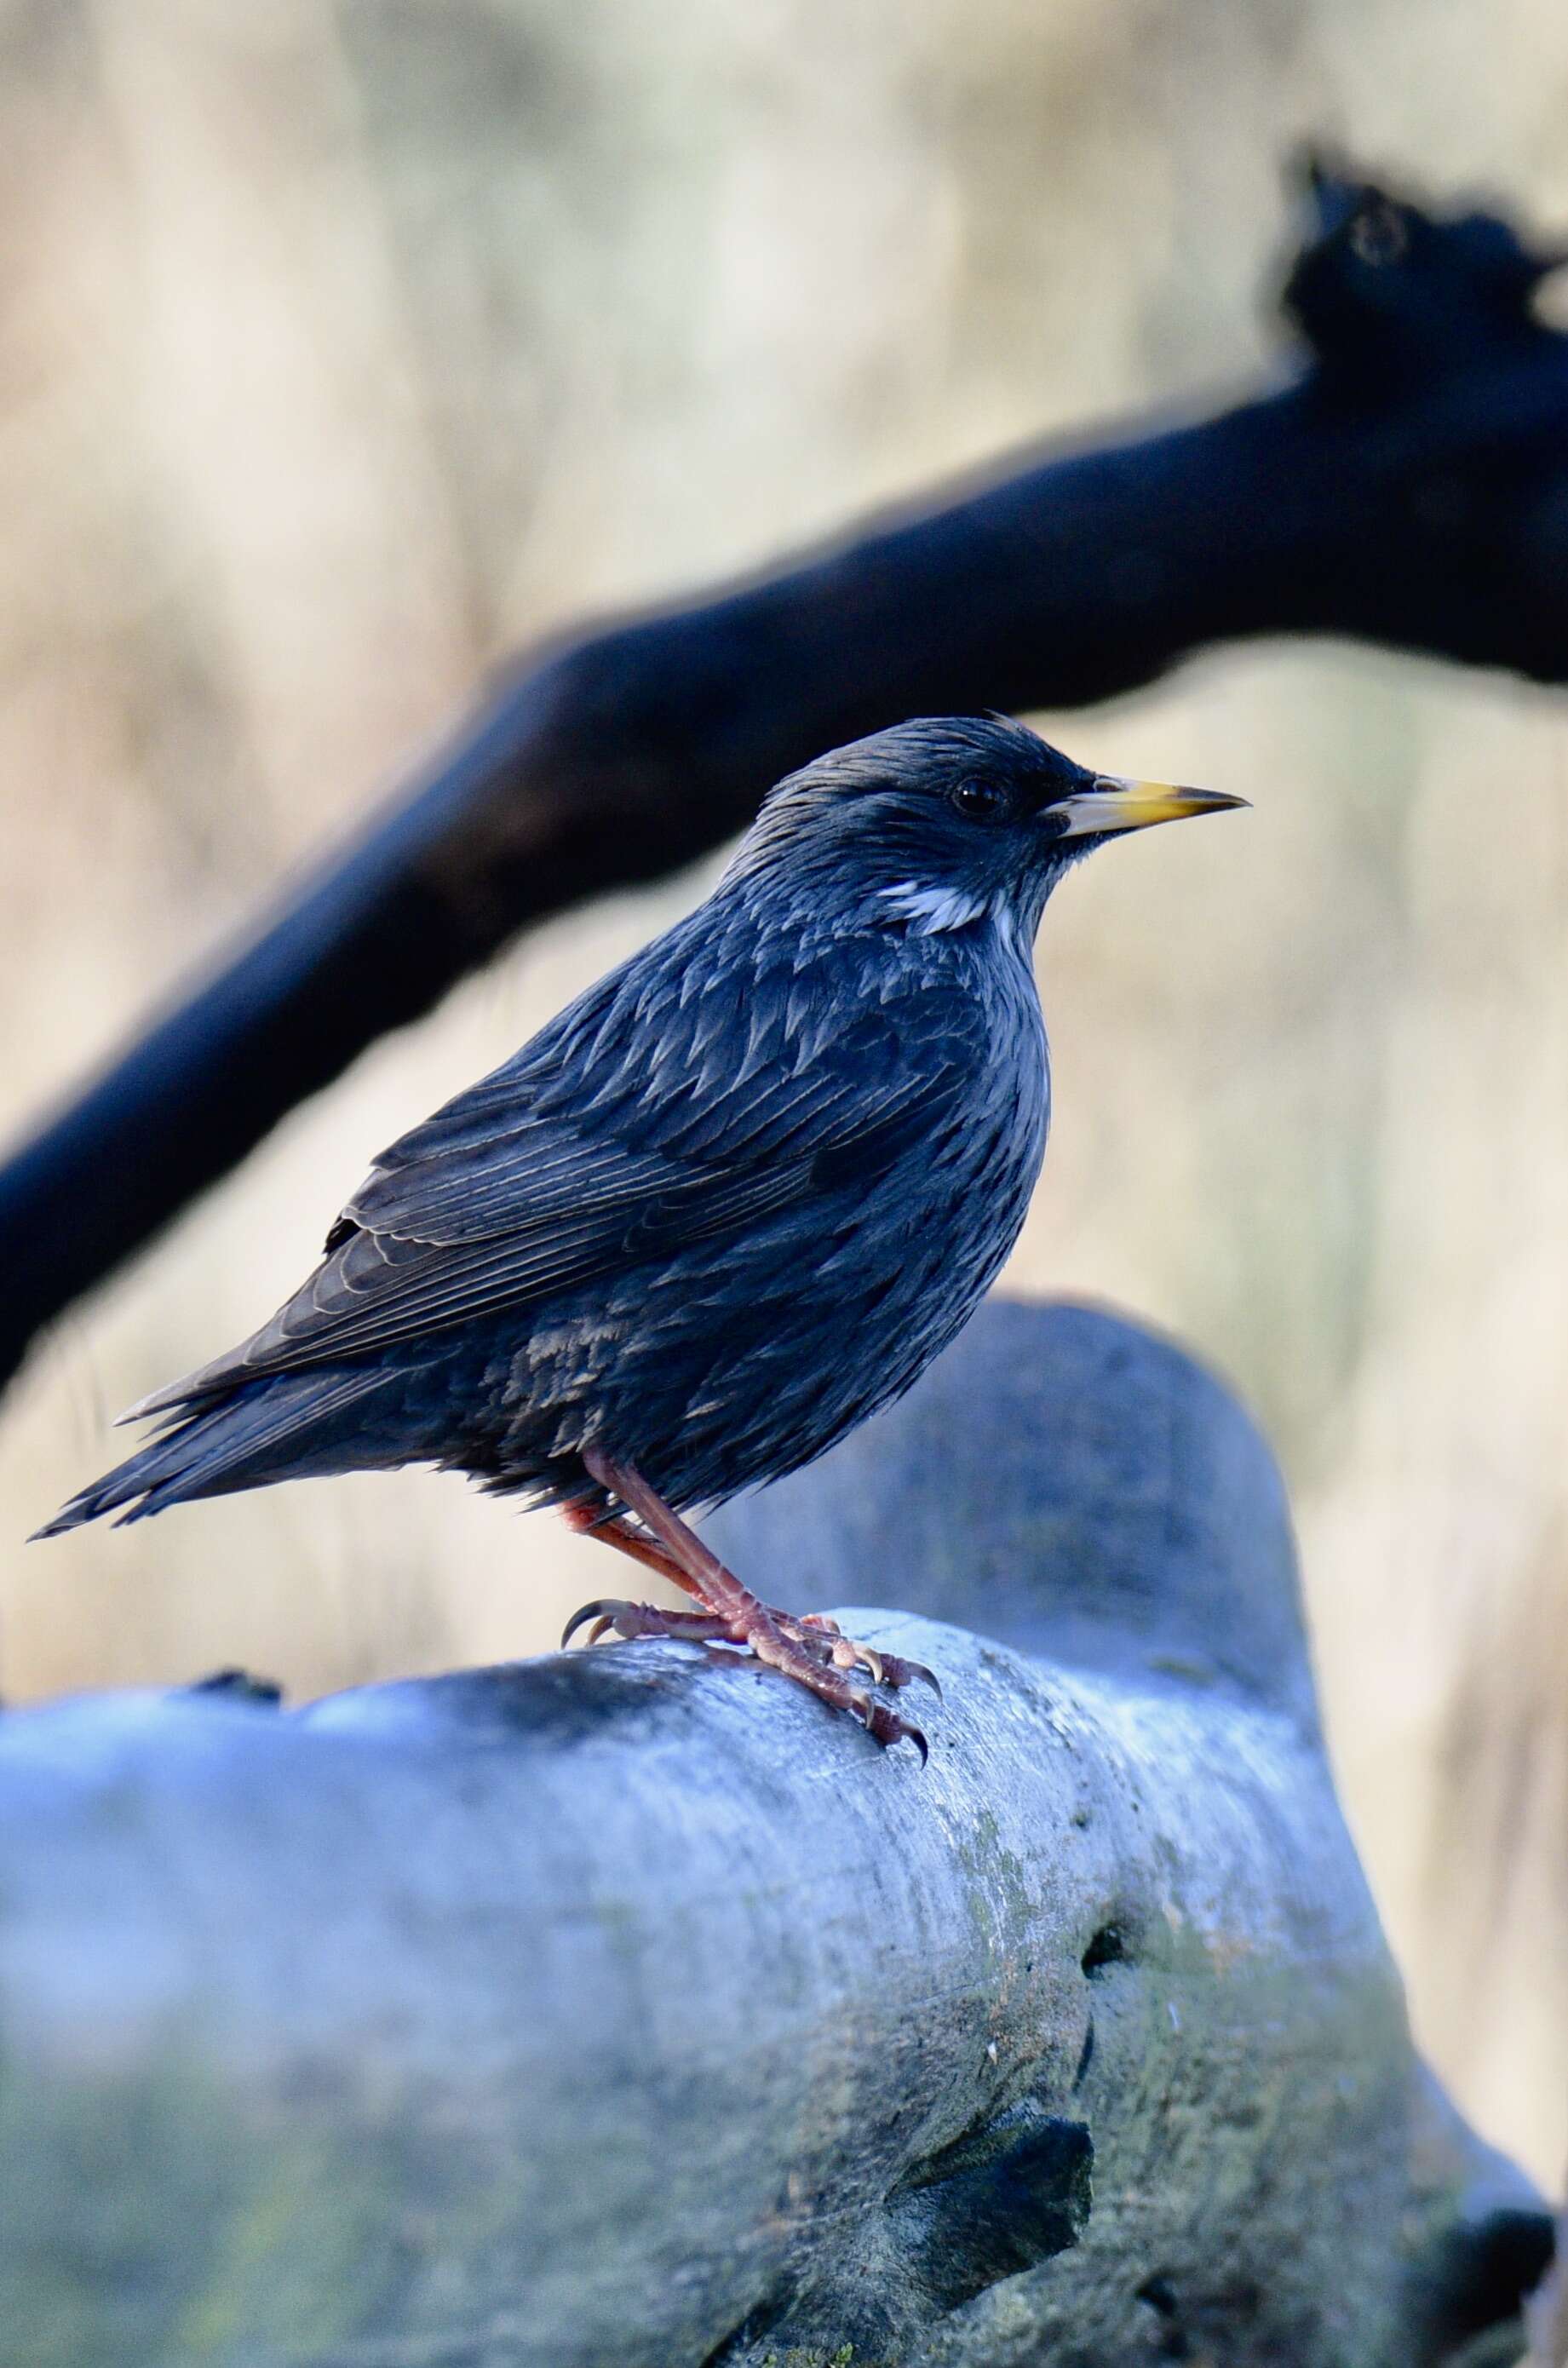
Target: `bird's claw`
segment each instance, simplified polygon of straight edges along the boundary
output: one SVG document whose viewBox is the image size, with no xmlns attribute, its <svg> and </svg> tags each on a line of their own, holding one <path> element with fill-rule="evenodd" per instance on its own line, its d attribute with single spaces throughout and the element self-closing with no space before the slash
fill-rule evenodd
<svg viewBox="0 0 1568 2368">
<path fill-rule="evenodd" d="M 884 1654 L 881 1657 L 883 1672 L 881 1681 L 895 1691 L 918 1680 L 927 1686 L 940 1702 L 943 1699 L 942 1688 L 935 1673 L 925 1664 Z"/>
<path fill-rule="evenodd" d="M 608 1607 L 604 1602 L 595 1600 L 579 1607 L 565 1623 L 561 1639 L 561 1650 L 566 1649 L 578 1630 L 591 1621 L 601 1622 L 607 1616 Z M 596 1637 L 602 1633 L 602 1627 L 596 1627 Z"/>
<path fill-rule="evenodd" d="M 922 1730 L 881 1703 L 873 1702 L 862 1695 L 857 1707 L 869 1734 L 886 1750 L 901 1740 L 909 1740 L 918 1751 L 923 1768 L 927 1763 L 929 1755 L 927 1740 Z"/>
<path fill-rule="evenodd" d="M 838 1623 L 828 1614 L 807 1613 L 790 1625 L 789 1633 L 842 1669 L 863 1668 L 875 1684 L 897 1691 L 917 1680 L 928 1686 L 939 1702 L 943 1699 L 941 1686 L 934 1672 L 924 1665 L 846 1638 Z"/>
</svg>

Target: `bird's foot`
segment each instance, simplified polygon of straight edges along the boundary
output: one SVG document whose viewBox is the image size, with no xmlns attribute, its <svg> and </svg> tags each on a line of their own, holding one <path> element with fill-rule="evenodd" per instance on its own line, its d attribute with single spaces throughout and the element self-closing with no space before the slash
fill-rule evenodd
<svg viewBox="0 0 1568 2368">
<path fill-rule="evenodd" d="M 877 1684 L 897 1689 L 919 1678 L 941 1694 L 935 1675 L 923 1666 L 863 1645 L 845 1637 L 835 1622 L 821 1614 L 798 1619 L 755 1601 L 733 1613 L 670 1610 L 641 1602 L 606 1599 L 583 1605 L 567 1623 L 562 1640 L 563 1648 L 582 1627 L 589 1624 L 589 1645 L 611 1634 L 629 1642 L 661 1637 L 702 1643 L 733 1644 L 796 1681 L 833 1707 L 849 1712 L 884 1748 L 907 1738 L 916 1748 L 924 1763 L 929 1755 L 926 1740 L 921 1730 L 850 1682 L 846 1671 L 864 1669 Z"/>
<path fill-rule="evenodd" d="M 656 1568 L 697 1600 L 696 1612 L 665 1611 L 649 1605 L 603 1601 L 585 1607 L 568 1624 L 562 1645 L 586 1622 L 594 1622 L 590 1642 L 612 1631 L 629 1640 L 656 1635 L 735 1645 L 797 1682 L 832 1707 L 850 1713 L 884 1748 L 907 1738 L 926 1761 L 928 1748 L 923 1732 L 852 1682 L 849 1672 L 864 1671 L 877 1684 L 897 1689 L 920 1679 L 940 1695 L 937 1680 L 925 1667 L 847 1639 L 826 1614 L 798 1616 L 772 1609 L 751 1593 L 632 1466 L 593 1444 L 583 1450 L 584 1466 L 609 1499 L 609 1512 L 589 1506 L 567 1508 L 572 1526 L 598 1536 L 646 1567 Z"/>
<path fill-rule="evenodd" d="M 874 1651 L 843 1636 L 835 1622 L 822 1615 L 796 1619 L 751 1599 L 752 1609 L 737 1615 L 748 1647 L 758 1659 L 787 1675 L 828 1703 L 855 1716 L 884 1748 L 907 1738 L 918 1751 L 923 1766 L 929 1757 L 925 1733 L 851 1682 L 847 1670 L 864 1668 L 875 1683 L 894 1686 L 907 1682 L 918 1673 L 940 1693 L 934 1676 L 921 1666 Z"/>
</svg>

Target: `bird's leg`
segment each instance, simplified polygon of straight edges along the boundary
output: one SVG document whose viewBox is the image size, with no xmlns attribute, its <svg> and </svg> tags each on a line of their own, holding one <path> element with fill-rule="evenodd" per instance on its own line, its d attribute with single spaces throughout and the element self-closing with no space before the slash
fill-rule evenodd
<svg viewBox="0 0 1568 2368">
<path fill-rule="evenodd" d="M 653 1606 L 605 1602 L 584 1608 L 567 1626 L 567 1638 L 585 1619 L 595 1620 L 594 1638 L 611 1629 L 628 1638 L 659 1634 L 738 1643 L 831 1704 L 858 1717 L 876 1740 L 885 1746 L 908 1737 L 926 1758 L 926 1744 L 920 1731 L 852 1684 L 845 1671 L 865 1667 L 877 1681 L 900 1686 L 918 1676 L 936 1686 L 935 1678 L 921 1666 L 873 1651 L 844 1637 L 831 1620 L 800 1620 L 761 1603 L 631 1465 L 590 1447 L 583 1456 L 591 1475 L 632 1513 L 653 1537 L 645 1538 L 624 1520 L 570 1514 L 574 1526 L 598 1535 L 641 1562 L 673 1578 L 704 1606 L 702 1612 L 662 1612 Z"/>
<path fill-rule="evenodd" d="M 878 1683 L 895 1690 L 919 1679 L 940 1697 L 941 1689 L 935 1674 L 925 1666 L 846 1638 L 838 1623 L 828 1614 L 808 1613 L 799 1617 L 765 1606 L 782 1633 L 821 1659 L 843 1669 L 863 1668 Z M 574 1531 L 600 1539 L 695 1597 L 709 1613 L 711 1609 L 700 1585 L 669 1551 L 623 1516 L 581 1505 L 564 1508 L 563 1518 Z M 624 1637 L 632 1633 L 597 1603 L 574 1615 L 563 1639 L 563 1645 L 587 1617 L 597 1621 L 588 1641 L 596 1642 L 612 1628 Z M 668 1634 L 689 1637 L 707 1636 L 714 1632 L 697 1624 L 701 1615 L 667 1613 L 671 1624 Z M 658 1633 L 650 1623 L 661 1616 L 653 1606 L 628 1606 L 636 1614 L 638 1636 Z M 742 1588 L 748 1601 L 756 1600 Z"/>
<path fill-rule="evenodd" d="M 662 1634 L 695 1641 L 720 1640 L 742 1643 L 733 1621 L 708 1611 L 687 1612 L 607 1598 L 580 1607 L 563 1631 L 562 1646 L 590 1620 L 594 1622 L 586 1641 L 592 1645 L 611 1632 L 626 1639 Z M 864 1668 L 876 1682 L 896 1689 L 920 1679 L 941 1695 L 936 1675 L 924 1666 L 846 1639 L 837 1622 L 826 1614 L 792 1615 L 774 1610 L 772 1616 L 784 1633 L 820 1659 L 843 1668 Z M 562 1515 L 572 1531 L 604 1541 L 703 1601 L 694 1580 L 656 1544 L 619 1516 L 597 1514 L 585 1507 L 566 1508 Z"/>
<path fill-rule="evenodd" d="M 562 1511 L 567 1526 L 575 1532 L 599 1539 L 660 1575 L 687 1593 L 702 1600 L 702 1591 L 682 1565 L 653 1539 L 639 1532 L 623 1516 L 598 1512 L 587 1506 L 570 1506 Z"/>
<path fill-rule="evenodd" d="M 699 1641 L 722 1635 L 728 1641 L 740 1641 L 727 1626 L 715 1631 L 712 1613 L 696 1580 L 664 1547 L 623 1516 L 575 1505 L 563 1509 L 563 1520 L 574 1532 L 597 1538 L 673 1583 L 705 1605 L 699 1614 L 662 1611 L 651 1605 L 621 1604 L 610 1600 L 583 1607 L 567 1626 L 563 1645 L 590 1618 L 595 1623 L 587 1641 L 594 1644 L 612 1630 L 625 1638 L 664 1634 Z M 812 1613 L 796 1616 L 774 1610 L 771 1615 L 783 1633 L 821 1659 L 843 1669 L 864 1668 L 875 1682 L 897 1689 L 919 1679 L 941 1695 L 936 1675 L 923 1665 L 846 1639 L 837 1622 L 826 1614 Z M 635 1622 L 634 1628 L 615 1615 L 623 1609 Z"/>
<path fill-rule="evenodd" d="M 924 1666 L 845 1638 L 839 1624 L 828 1614 L 808 1613 L 799 1617 L 765 1606 L 783 1634 L 836 1668 L 864 1668 L 876 1683 L 896 1689 L 919 1679 L 941 1696 L 935 1674 Z M 579 1506 L 567 1508 L 563 1516 L 574 1531 L 596 1536 L 663 1576 L 705 1604 L 709 1601 L 699 1584 L 671 1554 L 623 1516 Z M 595 1642 L 612 1626 L 624 1636 L 629 1632 L 611 1618 L 600 1618 L 589 1641 Z M 646 1623 L 655 1607 L 637 1606 L 640 1635 L 654 1633 Z M 694 1634 L 690 1615 L 678 1615 L 679 1624 L 672 1633 Z M 585 1610 L 571 1623 L 570 1635 L 588 1614 Z M 741 1588 L 748 1602 L 757 1600 Z"/>
<path fill-rule="evenodd" d="M 846 1639 L 836 1621 L 825 1613 L 791 1614 L 764 1606 L 784 1634 L 839 1668 L 864 1668 L 876 1683 L 897 1689 L 919 1679 L 940 1696 L 940 1685 L 927 1667 Z M 656 1572 L 707 1605 L 708 1600 L 698 1581 L 665 1548 L 623 1516 L 579 1505 L 564 1508 L 563 1517 L 574 1532 L 594 1536 Z M 606 1621 L 597 1634 L 615 1623 Z M 756 1600 L 741 1588 L 748 1602 Z M 638 1607 L 652 1613 L 654 1607 Z M 574 1617 L 573 1630 L 581 1622 Z"/>
<path fill-rule="evenodd" d="M 563 1647 L 584 1622 L 593 1620 L 587 1641 L 592 1645 L 612 1631 L 625 1639 L 652 1635 L 671 1635 L 693 1641 L 733 1640 L 731 1622 L 710 1611 L 694 1580 L 654 1540 L 641 1533 L 622 1516 L 595 1511 L 591 1507 L 574 1506 L 564 1508 L 563 1517 L 573 1531 L 598 1538 L 697 1598 L 705 1606 L 700 1611 L 687 1612 L 607 1599 L 582 1606 L 568 1623 L 562 1637 Z"/>
</svg>

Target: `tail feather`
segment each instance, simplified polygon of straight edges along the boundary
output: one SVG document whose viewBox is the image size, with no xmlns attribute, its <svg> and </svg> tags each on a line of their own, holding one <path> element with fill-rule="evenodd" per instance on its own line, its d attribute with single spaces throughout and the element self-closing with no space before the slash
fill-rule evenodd
<svg viewBox="0 0 1568 2368">
<path fill-rule="evenodd" d="M 397 1378 L 377 1370 L 342 1370 L 279 1375 L 171 1414 L 162 1433 L 69 1501 L 33 1536 L 41 1541 L 119 1510 L 119 1527 L 151 1516 L 177 1502 L 247 1489 L 278 1479 L 311 1476 L 406 1459 L 385 1449 L 378 1454 L 364 1435 L 361 1419 L 343 1420 L 350 1412 L 361 1418 L 370 1400 Z"/>
</svg>

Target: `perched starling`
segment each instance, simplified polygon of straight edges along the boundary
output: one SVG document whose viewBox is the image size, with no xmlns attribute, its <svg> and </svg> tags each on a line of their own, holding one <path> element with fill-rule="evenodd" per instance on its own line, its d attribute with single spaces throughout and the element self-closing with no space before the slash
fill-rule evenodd
<svg viewBox="0 0 1568 2368">
<path fill-rule="evenodd" d="M 305 1476 L 427 1462 L 562 1510 L 570 1522 L 665 1574 L 697 1600 L 690 1612 L 609 1600 L 586 1607 L 571 1626 L 737 1643 L 861 1720 L 881 1743 L 924 1738 L 854 1679 L 896 1687 L 929 1673 L 757 1602 L 680 1518 L 804 1465 L 907 1388 L 966 1322 L 1016 1241 L 1042 1159 L 1049 1110 L 1047 1049 L 1030 955 L 1046 897 L 1072 863 L 1109 835 L 1244 803 L 1217 793 L 1093 775 L 1007 719 L 915 720 L 827 754 L 778 784 L 710 899 L 581 996 L 508 1062 L 385 1151 L 327 1236 L 324 1263 L 245 1344 L 131 1409 L 164 1420 L 163 1434 L 62 1508 L 43 1536 L 121 1508 L 131 1521 L 184 1501 Z"/>
</svg>

